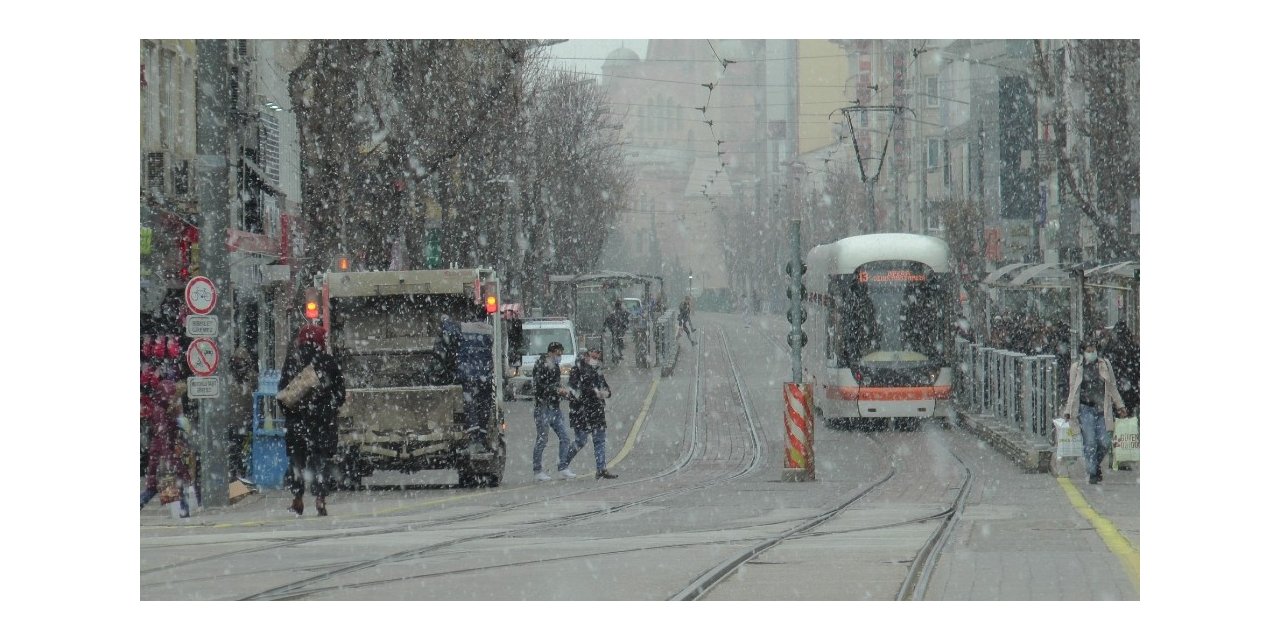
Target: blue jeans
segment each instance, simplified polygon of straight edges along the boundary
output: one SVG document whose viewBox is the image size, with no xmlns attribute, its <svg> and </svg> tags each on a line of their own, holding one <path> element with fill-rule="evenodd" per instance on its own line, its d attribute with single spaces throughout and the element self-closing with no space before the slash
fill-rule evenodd
<svg viewBox="0 0 1280 640">
<path fill-rule="evenodd" d="M 1089 476 L 1099 475 L 1101 463 L 1111 446 L 1111 434 L 1106 430 L 1103 416 L 1100 410 L 1087 405 L 1081 404 L 1079 419 L 1083 444 L 1083 454 Z"/>
<path fill-rule="evenodd" d="M 589 435 L 593 443 L 597 473 L 606 470 L 606 429 L 602 428 L 595 429 L 575 429 L 576 438 L 568 453 L 568 459 L 572 460 L 580 450 L 585 447 Z"/>
<path fill-rule="evenodd" d="M 570 438 L 566 429 L 564 415 L 558 408 L 547 406 L 543 407 L 535 406 L 534 413 L 536 429 L 536 436 L 533 454 L 533 472 L 537 473 L 542 471 L 543 454 L 549 438 L 548 429 L 555 430 L 559 443 L 559 456 L 558 469 L 563 470 L 569 466 L 569 458 Z"/>
</svg>

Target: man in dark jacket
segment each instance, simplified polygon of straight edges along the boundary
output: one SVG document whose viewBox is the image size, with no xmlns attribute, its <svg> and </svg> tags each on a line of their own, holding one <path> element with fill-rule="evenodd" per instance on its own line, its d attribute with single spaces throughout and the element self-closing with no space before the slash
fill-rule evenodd
<svg viewBox="0 0 1280 640">
<path fill-rule="evenodd" d="M 280 404 L 286 423 L 286 450 L 289 456 L 291 471 L 290 489 L 294 497 L 289 510 L 302 516 L 305 473 L 312 473 L 312 492 L 315 497 L 318 515 L 327 516 L 325 497 L 327 493 L 325 475 L 328 461 L 336 453 L 338 437 L 337 430 L 337 410 L 344 404 L 346 391 L 343 375 L 335 358 L 324 351 L 325 333 L 321 327 L 307 324 L 299 331 L 295 348 L 286 358 L 279 381 L 279 389 L 283 390 L 309 365 L 313 366 L 319 383 L 291 407 Z"/>
<path fill-rule="evenodd" d="M 559 441 L 559 454 L 558 471 L 565 479 L 577 476 L 568 468 L 570 440 L 564 424 L 564 417 L 560 409 L 559 399 L 568 395 L 568 389 L 560 385 L 560 369 L 559 362 L 563 352 L 563 346 L 558 342 L 551 342 L 547 351 L 536 363 L 532 372 L 536 435 L 533 453 L 533 469 L 536 481 L 544 481 L 552 479 L 543 470 L 542 464 L 544 451 L 549 437 L 548 430 L 554 430 Z"/>
<path fill-rule="evenodd" d="M 619 477 L 606 469 L 606 426 L 605 405 L 612 392 L 600 369 L 603 354 L 601 348 L 592 348 L 587 351 L 585 358 L 579 358 L 569 376 L 569 386 L 572 397 L 570 403 L 570 423 L 576 434 L 575 442 L 570 446 L 568 454 L 569 462 L 585 446 L 589 434 L 593 442 L 598 479 L 614 479 Z"/>
</svg>

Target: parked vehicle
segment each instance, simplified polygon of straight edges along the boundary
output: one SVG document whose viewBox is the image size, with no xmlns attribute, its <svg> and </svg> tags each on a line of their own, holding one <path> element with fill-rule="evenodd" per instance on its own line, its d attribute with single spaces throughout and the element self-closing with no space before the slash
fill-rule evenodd
<svg viewBox="0 0 1280 640">
<path fill-rule="evenodd" d="M 554 342 L 560 343 L 564 348 L 560 364 L 562 384 L 567 385 L 569 372 L 575 364 L 578 353 L 577 335 L 572 321 L 564 317 L 526 318 L 522 324 L 521 349 L 516 370 L 508 372 L 508 394 L 518 399 L 532 399 L 532 369 L 537 360 L 546 352 L 549 345 Z"/>
</svg>

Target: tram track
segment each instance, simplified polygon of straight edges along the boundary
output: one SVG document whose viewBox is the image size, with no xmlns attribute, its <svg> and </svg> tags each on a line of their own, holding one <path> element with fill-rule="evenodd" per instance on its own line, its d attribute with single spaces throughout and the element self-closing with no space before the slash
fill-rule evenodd
<svg viewBox="0 0 1280 640">
<path fill-rule="evenodd" d="M 351 563 L 242 598 L 246 600 L 270 600 L 297 599 L 337 589 L 349 590 L 383 581 L 348 583 L 338 586 L 315 586 L 324 581 L 388 564 L 421 558 L 446 549 L 472 542 L 540 533 L 555 528 L 582 522 L 664 499 L 728 483 L 756 471 L 763 461 L 763 439 L 741 386 L 741 380 L 729 354 L 727 339 L 721 328 L 720 336 L 725 356 L 730 360 L 745 421 L 738 428 L 745 427 L 748 443 L 744 458 L 726 470 L 722 468 L 723 458 L 720 451 L 709 445 L 710 434 L 709 427 L 701 416 L 705 413 L 706 401 L 702 380 L 703 375 L 702 350 L 696 351 L 693 402 L 689 442 L 680 459 L 668 469 L 648 477 L 591 489 L 580 493 L 613 491 L 625 486 L 650 482 L 687 472 L 703 463 L 710 468 L 710 477 L 599 509 L 551 518 L 537 524 L 463 537 L 405 550 L 369 560 Z M 556 496 L 550 501 L 560 501 L 572 496 Z M 722 438 L 730 442 L 736 440 L 723 433 Z M 550 500 L 539 500 L 537 504 L 544 505 Z M 484 516 L 471 514 L 471 520 Z"/>
</svg>

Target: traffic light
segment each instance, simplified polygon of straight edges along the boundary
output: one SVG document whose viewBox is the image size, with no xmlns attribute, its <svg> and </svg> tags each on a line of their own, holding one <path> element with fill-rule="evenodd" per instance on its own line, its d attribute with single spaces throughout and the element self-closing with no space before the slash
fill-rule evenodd
<svg viewBox="0 0 1280 640">
<path fill-rule="evenodd" d="M 320 314 L 319 301 L 319 296 L 317 290 L 313 288 L 308 288 L 305 295 L 304 312 L 304 316 L 309 320 L 313 320 L 318 319 Z"/>
<path fill-rule="evenodd" d="M 350 268 L 350 261 L 348 255 L 338 255 L 336 262 L 336 266 L 338 271 L 348 271 Z"/>
<path fill-rule="evenodd" d="M 492 283 L 486 283 L 483 288 L 483 298 L 486 314 L 495 314 L 498 310 L 498 300 L 496 294 L 496 284 Z"/>
<path fill-rule="evenodd" d="M 799 343 L 799 347 L 802 348 L 807 345 L 807 335 L 802 329 L 798 334 L 792 333 L 788 335 L 788 346 L 792 347 L 796 347 L 795 341 L 798 335 Z"/>
<path fill-rule="evenodd" d="M 791 276 L 793 275 L 793 267 L 794 261 L 789 261 L 786 265 L 785 269 L 786 275 Z M 799 273 L 802 276 L 807 273 L 807 265 L 802 260 L 800 265 L 800 269 Z"/>
<path fill-rule="evenodd" d="M 788 309 L 787 314 L 787 318 L 790 323 L 796 325 L 803 324 L 807 319 L 807 312 L 802 306 L 799 309 L 798 319 L 795 318 L 791 309 Z"/>
<path fill-rule="evenodd" d="M 803 283 L 799 283 L 798 288 L 795 286 L 789 286 L 787 290 L 787 295 L 788 299 L 798 299 L 802 302 L 807 294 L 807 290 Z"/>
</svg>

